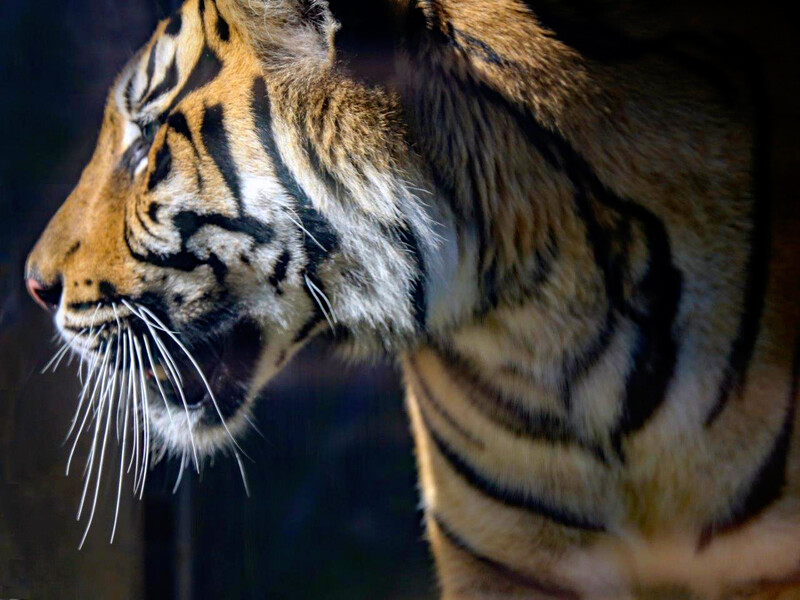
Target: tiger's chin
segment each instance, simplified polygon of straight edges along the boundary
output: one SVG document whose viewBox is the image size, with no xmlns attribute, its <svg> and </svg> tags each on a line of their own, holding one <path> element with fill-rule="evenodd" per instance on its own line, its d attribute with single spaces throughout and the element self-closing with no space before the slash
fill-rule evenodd
<svg viewBox="0 0 800 600">
<path fill-rule="evenodd" d="M 185 346 L 188 352 L 172 355 L 170 361 L 157 362 L 154 369 L 146 369 L 145 374 L 150 392 L 148 401 L 151 424 L 157 446 L 171 454 L 197 453 L 199 458 L 211 455 L 220 450 L 236 448 L 236 441 L 250 425 L 249 414 L 258 392 L 252 384 L 264 343 L 263 332 L 256 322 L 245 318 L 221 333 L 198 337 Z"/>
</svg>

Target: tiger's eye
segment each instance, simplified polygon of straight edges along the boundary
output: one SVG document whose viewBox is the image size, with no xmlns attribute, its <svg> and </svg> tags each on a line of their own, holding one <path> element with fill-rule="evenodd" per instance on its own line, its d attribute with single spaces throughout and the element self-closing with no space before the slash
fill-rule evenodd
<svg viewBox="0 0 800 600">
<path fill-rule="evenodd" d="M 156 121 L 150 121 L 150 122 L 143 124 L 140 126 L 142 137 L 149 145 L 153 142 L 157 132 L 159 128 L 159 123 Z"/>
</svg>

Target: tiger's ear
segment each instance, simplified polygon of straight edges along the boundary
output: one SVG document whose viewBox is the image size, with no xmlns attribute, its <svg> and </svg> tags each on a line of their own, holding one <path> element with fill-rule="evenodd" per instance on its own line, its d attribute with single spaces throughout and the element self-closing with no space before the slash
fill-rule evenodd
<svg viewBox="0 0 800 600">
<path fill-rule="evenodd" d="M 290 69 L 299 75 L 303 69 L 317 70 L 332 65 L 335 58 L 334 35 L 339 26 L 329 8 L 327 0 L 217 0 L 217 5 L 226 18 L 238 29 L 262 61 L 267 70 Z"/>
</svg>

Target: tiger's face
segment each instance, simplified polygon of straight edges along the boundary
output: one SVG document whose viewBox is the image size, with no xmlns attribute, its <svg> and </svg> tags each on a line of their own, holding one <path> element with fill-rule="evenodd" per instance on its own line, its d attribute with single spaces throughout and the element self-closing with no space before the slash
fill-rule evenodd
<svg viewBox="0 0 800 600">
<path fill-rule="evenodd" d="M 27 260 L 28 287 L 35 299 L 53 312 L 58 331 L 97 379 L 108 382 L 119 373 L 119 384 L 102 383 L 94 394 L 110 403 L 117 385 L 152 428 L 153 441 L 171 450 L 207 453 L 230 442 L 229 436 L 244 428 L 250 407 L 273 374 L 313 335 L 335 328 L 338 338 L 385 349 L 405 344 L 425 331 L 446 266 L 432 240 L 442 238 L 433 230 L 446 220 L 417 197 L 426 182 L 405 140 L 392 98 L 333 75 L 330 43 L 333 27 L 330 15 L 309 11 L 316 3 L 292 2 L 273 14 L 265 2 L 259 15 L 251 2 L 189 0 L 176 15 L 161 23 L 150 42 L 127 65 L 110 91 L 96 151 L 73 192 L 56 214 Z M 242 18 L 272 20 L 274 45 L 255 43 Z"/>
</svg>

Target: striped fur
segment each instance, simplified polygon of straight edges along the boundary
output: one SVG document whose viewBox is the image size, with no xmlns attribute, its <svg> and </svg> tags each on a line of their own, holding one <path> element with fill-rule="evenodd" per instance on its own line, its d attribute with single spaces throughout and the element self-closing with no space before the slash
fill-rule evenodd
<svg viewBox="0 0 800 600">
<path fill-rule="evenodd" d="M 245 321 L 256 323 L 262 341 L 256 365 L 225 403 L 226 427 L 240 432 L 260 391 L 297 350 L 316 334 L 332 332 L 345 351 L 362 357 L 385 352 L 402 362 L 427 526 L 444 598 L 679 598 L 800 597 L 800 460 L 797 413 L 799 361 L 796 267 L 782 263 L 797 243 L 772 238 L 759 85 L 738 76 L 753 66 L 740 52 L 721 68 L 706 43 L 676 35 L 655 39 L 565 28 L 550 2 L 529 0 L 386 0 L 398 37 L 392 77 L 381 85 L 367 84 L 337 53 L 336 1 L 309 0 L 188 0 L 126 67 L 111 92 L 95 157 L 28 259 L 29 276 L 64 287 L 55 321 L 65 336 L 111 316 L 109 306 L 126 299 L 149 308 L 192 345 L 204 343 Z M 204 454 L 225 445 L 220 423 L 201 401 L 192 410 L 191 427 L 168 422 L 162 406 L 154 402 L 155 445 L 185 452 L 192 429 Z"/>
</svg>

